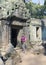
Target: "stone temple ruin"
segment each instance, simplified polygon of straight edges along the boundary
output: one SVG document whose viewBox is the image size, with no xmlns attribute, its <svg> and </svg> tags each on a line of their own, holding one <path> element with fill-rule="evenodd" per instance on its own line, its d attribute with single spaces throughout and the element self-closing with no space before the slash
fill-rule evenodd
<svg viewBox="0 0 46 65">
<path fill-rule="evenodd" d="M 2 46 L 3 51 L 5 48 L 6 46 L 7 48 L 8 43 L 10 43 L 14 45 L 15 48 L 17 44 L 17 40 L 21 41 L 20 40 L 20 38 L 23 32 L 23 29 L 26 25 L 26 21 L 28 20 L 29 16 L 26 15 L 29 15 L 29 12 L 26 8 L 25 4 L 23 0 L 15 0 L 17 1 L 13 0 L 14 1 L 10 0 L 5 1 L 5 0 L 2 2 L 2 0 L 1 0 L 0 5 L 0 43 Z M 14 43 L 13 44 L 13 42 L 14 42 Z M 0 50 L 1 50 L 1 49 L 0 48 Z"/>
<path fill-rule="evenodd" d="M 37 19 L 33 18 L 35 19 L 32 18 L 30 24 L 29 28 L 30 26 L 30 42 L 33 46 L 33 48 L 34 52 L 38 52 L 39 50 L 39 53 L 46 53 L 46 19 Z"/>
<path fill-rule="evenodd" d="M 20 41 L 21 36 L 24 30 L 23 30 L 26 25 L 26 21 L 28 20 L 29 16 L 29 10 L 27 10 L 25 5 L 24 0 L 0 0 L 0 55 L 4 55 L 6 51 L 8 44 L 10 44 L 11 43 L 15 48 L 17 44 L 17 41 Z M 10 64 L 5 64 L 8 65 Z M 9 62 L 8 61 L 8 63 L 9 63 Z"/>
<path fill-rule="evenodd" d="M 27 10 L 25 5 L 24 0 L 0 0 L 0 54 L 4 55 L 2 54 L 4 54 L 9 43 L 13 44 L 15 48 L 16 46 L 18 41 L 20 41 L 22 34 L 23 32 L 27 37 L 27 41 L 28 39 L 27 43 L 30 42 L 33 46 L 34 53 L 36 49 L 37 52 L 39 49 L 42 50 L 44 49 L 42 45 L 41 45 L 44 41 L 46 44 L 46 41 L 43 40 L 46 40 L 46 34 L 45 36 L 46 30 L 45 32 L 46 28 L 46 25 L 42 25 L 45 23 L 41 22 L 45 20 L 40 21 L 42 20 L 38 19 L 33 19 L 29 20 L 29 15 L 30 17 L 29 10 Z M 28 25 L 29 24 L 31 25 Z"/>
</svg>

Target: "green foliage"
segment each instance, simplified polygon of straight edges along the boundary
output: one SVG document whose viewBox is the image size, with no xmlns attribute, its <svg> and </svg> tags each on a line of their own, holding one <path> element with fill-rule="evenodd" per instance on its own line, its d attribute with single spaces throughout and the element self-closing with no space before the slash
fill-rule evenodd
<svg viewBox="0 0 46 65">
<path fill-rule="evenodd" d="M 46 0 L 44 1 L 44 5 L 46 5 Z"/>
<path fill-rule="evenodd" d="M 26 3 L 26 7 L 29 9 L 31 17 L 34 18 L 44 18 L 44 12 L 46 8 L 46 6 L 37 4 L 30 2 L 28 3 Z"/>
</svg>

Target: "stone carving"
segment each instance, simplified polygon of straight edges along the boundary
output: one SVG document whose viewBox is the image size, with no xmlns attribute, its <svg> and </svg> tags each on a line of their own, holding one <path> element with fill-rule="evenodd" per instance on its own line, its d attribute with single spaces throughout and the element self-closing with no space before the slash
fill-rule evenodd
<svg viewBox="0 0 46 65">
<path fill-rule="evenodd" d="M 12 0 L 8 1 L 10 0 L 5 0 L 7 1 L 3 0 L 5 1 L 0 2 L 0 18 L 3 18 L 13 15 L 14 12 L 19 14 L 18 15 L 20 17 L 27 18 L 29 16 L 26 16 L 30 13 L 29 12 L 26 8 L 25 3 L 24 4 L 23 0 L 19 1 L 19 0 L 18 1 Z M 16 15 L 16 16 L 17 16 L 17 15 Z"/>
</svg>

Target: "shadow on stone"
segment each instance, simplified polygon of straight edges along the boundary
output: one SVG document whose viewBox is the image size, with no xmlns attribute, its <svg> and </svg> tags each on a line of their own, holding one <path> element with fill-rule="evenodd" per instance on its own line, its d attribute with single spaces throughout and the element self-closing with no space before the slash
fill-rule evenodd
<svg viewBox="0 0 46 65">
<path fill-rule="evenodd" d="M 46 43 L 42 43 L 42 45 L 44 48 L 44 54 L 46 57 Z"/>
</svg>

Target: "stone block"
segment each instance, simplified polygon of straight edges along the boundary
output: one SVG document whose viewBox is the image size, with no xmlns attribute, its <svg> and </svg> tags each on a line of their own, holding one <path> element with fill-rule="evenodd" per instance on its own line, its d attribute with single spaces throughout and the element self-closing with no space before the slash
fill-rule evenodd
<svg viewBox="0 0 46 65">
<path fill-rule="evenodd" d="M 4 63 L 0 57 L 0 65 L 4 65 Z"/>
</svg>

